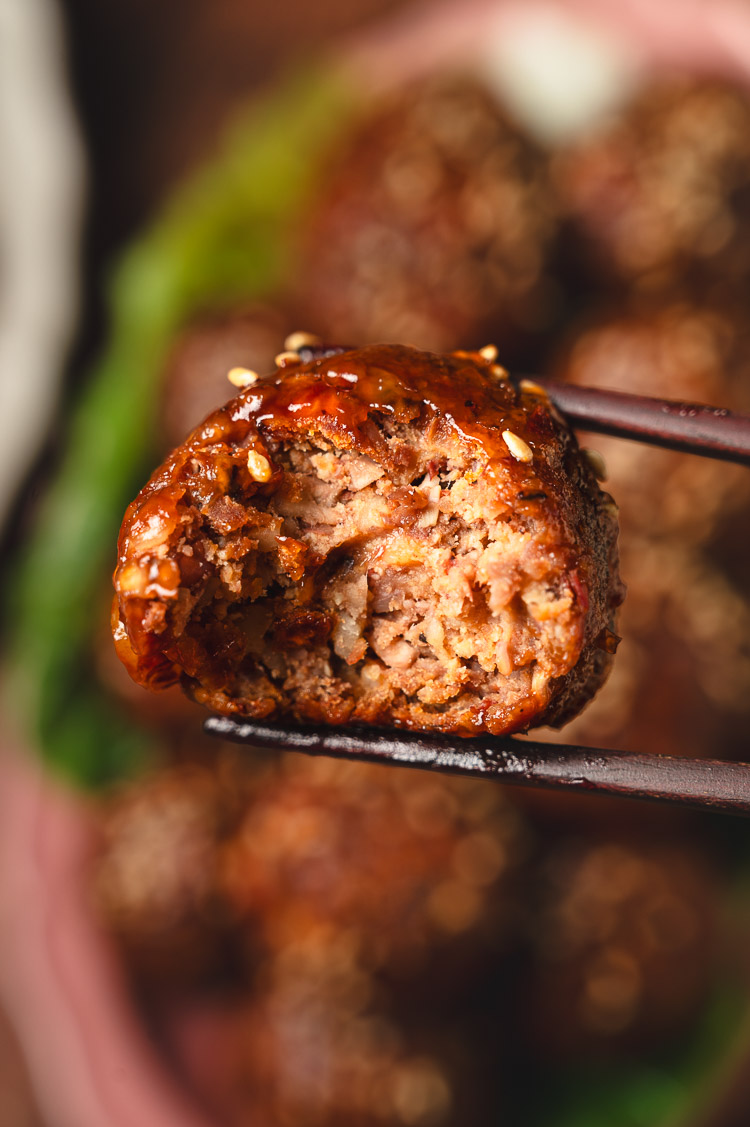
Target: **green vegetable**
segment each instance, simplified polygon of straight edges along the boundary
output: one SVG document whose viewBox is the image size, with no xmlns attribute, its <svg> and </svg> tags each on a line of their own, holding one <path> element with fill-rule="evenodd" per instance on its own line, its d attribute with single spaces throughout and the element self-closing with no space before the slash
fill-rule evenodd
<svg viewBox="0 0 750 1127">
<path fill-rule="evenodd" d="M 271 294 L 288 275 L 295 224 L 313 192 L 327 153 L 352 111 L 352 94 L 336 75 L 306 70 L 232 126 L 217 157 L 178 193 L 148 232 L 133 245 L 116 270 L 111 291 L 111 338 L 71 421 L 65 457 L 38 513 L 34 532 L 10 581 L 10 652 L 13 657 L 8 704 L 48 761 L 79 783 L 98 784 L 137 768 L 145 755 L 156 753 L 151 739 L 109 699 L 95 676 L 91 654 L 92 638 L 105 632 L 106 583 L 115 563 L 116 536 L 123 511 L 147 476 L 153 443 L 154 401 L 166 355 L 177 331 L 198 311 Z"/>
<path fill-rule="evenodd" d="M 713 1099 L 735 1065 L 738 1048 L 745 1055 L 750 1034 L 750 1012 L 746 998 L 731 987 L 719 987 L 693 1030 L 686 1031 L 685 1044 L 666 1046 L 663 1059 L 648 1063 L 641 1060 L 614 1060 L 609 1063 L 577 1061 L 563 1073 L 546 1076 L 545 1088 L 554 1093 L 554 1109 L 547 1101 L 532 1118 L 535 1127 L 545 1127 L 552 1122 L 558 1127 L 682 1127 L 686 1124 L 703 1122 L 699 1113 L 704 1111 L 706 1123 Z"/>
</svg>

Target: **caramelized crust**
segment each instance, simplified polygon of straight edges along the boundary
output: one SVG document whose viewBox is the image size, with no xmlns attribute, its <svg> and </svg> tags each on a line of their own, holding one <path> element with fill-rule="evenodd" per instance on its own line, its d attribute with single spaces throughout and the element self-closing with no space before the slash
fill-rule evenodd
<svg viewBox="0 0 750 1127">
<path fill-rule="evenodd" d="M 603 682 L 610 662 L 614 609 L 623 597 L 616 566 L 616 511 L 569 432 L 538 390 L 516 391 L 503 369 L 478 353 L 431 354 L 404 347 L 382 345 L 318 356 L 307 362 L 287 352 L 277 371 L 246 389 L 202 423 L 155 474 L 126 514 L 119 542 L 114 629 L 118 652 L 136 681 L 155 689 L 179 681 L 191 696 L 220 713 L 259 718 L 281 714 L 329 723 L 360 722 L 470 734 L 511 732 L 542 723 L 560 723 L 578 711 Z"/>
</svg>

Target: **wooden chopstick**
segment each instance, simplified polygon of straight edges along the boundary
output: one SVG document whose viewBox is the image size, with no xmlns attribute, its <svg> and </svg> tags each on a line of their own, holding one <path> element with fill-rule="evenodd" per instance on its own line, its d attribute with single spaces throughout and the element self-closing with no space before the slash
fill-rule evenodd
<svg viewBox="0 0 750 1127">
<path fill-rule="evenodd" d="M 584 387 L 533 377 L 533 381 L 545 390 L 554 404 L 571 424 L 599 433 L 603 433 L 713 458 L 750 465 L 750 417 L 733 413 L 726 409 L 679 401 L 660 399 L 601 389 Z"/>
<path fill-rule="evenodd" d="M 486 736 L 465 739 L 395 730 L 292 725 L 209 717 L 204 723 L 204 730 L 212 736 L 255 747 L 289 750 L 343 759 L 364 761 L 492 780 L 515 785 L 658 801 L 701 809 L 711 809 L 744 816 L 750 815 L 750 764 L 630 753 L 570 745 L 556 745 L 517 739 Z"/>
</svg>

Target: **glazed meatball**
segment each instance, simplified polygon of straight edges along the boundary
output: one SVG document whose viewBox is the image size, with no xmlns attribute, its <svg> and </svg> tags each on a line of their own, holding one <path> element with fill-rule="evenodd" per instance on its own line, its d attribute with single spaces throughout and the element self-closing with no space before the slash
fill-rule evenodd
<svg viewBox="0 0 750 1127">
<path fill-rule="evenodd" d="M 552 163 L 552 174 L 563 215 L 572 223 L 576 240 L 570 252 L 595 281 L 677 292 L 690 282 L 707 292 L 717 286 L 736 285 L 750 277 L 750 241 L 746 235 L 750 218 L 750 100 L 746 91 L 725 82 L 678 78 L 647 87 L 621 115 L 591 136 L 559 154 Z"/>
<path fill-rule="evenodd" d="M 119 544 L 114 625 L 118 651 L 136 680 L 155 689 L 179 682 L 196 700 L 221 713 L 260 718 L 282 714 L 323 722 L 390 723 L 422 730 L 502 734 L 544 723 L 560 723 L 579 710 L 605 679 L 613 646 L 613 611 L 623 595 L 617 572 L 615 510 L 567 427 L 534 384 L 519 393 L 489 351 L 440 356 L 399 346 L 371 346 L 357 351 L 331 350 L 305 362 L 298 353 L 280 354 L 278 371 L 251 384 L 193 432 L 153 477 L 126 513 Z"/>
</svg>

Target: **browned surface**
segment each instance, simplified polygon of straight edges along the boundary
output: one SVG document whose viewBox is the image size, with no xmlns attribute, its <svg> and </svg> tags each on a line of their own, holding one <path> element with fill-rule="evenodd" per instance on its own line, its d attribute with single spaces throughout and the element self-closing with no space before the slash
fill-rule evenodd
<svg viewBox="0 0 750 1127">
<path fill-rule="evenodd" d="M 746 468 L 602 436 L 585 436 L 603 454 L 608 470 L 607 483 L 620 504 L 622 570 L 629 589 L 620 624 L 623 641 L 607 692 L 580 720 L 571 734 L 582 741 L 664 754 L 746 757 L 750 691 L 750 661 L 746 642 L 750 632 L 744 564 L 750 513 L 750 475 Z M 681 299 L 588 319 L 557 359 L 554 375 L 582 386 L 604 387 L 720 405 L 746 412 L 750 409 L 750 351 L 744 311 Z"/>
<path fill-rule="evenodd" d="M 279 712 L 338 724 L 350 720 L 454 731 L 503 733 L 576 713 L 601 683 L 609 666 L 607 631 L 622 593 L 616 576 L 614 510 L 571 436 L 536 393 L 517 393 L 502 370 L 477 354 L 456 353 L 441 357 L 396 346 L 375 346 L 303 363 L 293 361 L 237 396 L 200 426 L 155 475 L 130 508 L 121 532 L 114 628 L 120 654 L 136 680 L 155 688 L 181 681 L 197 699 L 219 712 L 260 717 Z M 513 457 L 504 434 L 525 445 L 528 461 Z M 248 456 L 268 471 L 260 482 L 249 467 Z"/>
<path fill-rule="evenodd" d="M 354 1127 L 414 1123 L 413 1106 L 426 1105 L 422 1122 L 448 1125 L 460 1106 L 463 1123 L 486 1123 L 474 1104 L 487 1105 L 488 1093 L 478 1087 L 475 1056 L 493 1056 L 479 1032 L 455 1018 L 494 971 L 517 918 L 513 895 L 525 846 L 522 823 L 499 790 L 473 781 L 418 777 L 409 772 L 288 755 L 277 757 L 260 778 L 250 776 L 246 757 L 232 768 L 221 755 L 215 773 L 175 770 L 141 781 L 106 804 L 103 852 L 97 867 L 96 893 L 100 912 L 125 949 L 171 1057 L 219 1123 L 238 1127 L 245 1124 Z M 231 918 L 234 959 L 230 967 L 218 924 Z M 201 827 L 192 846 L 184 830 L 197 816 Z M 216 977 L 206 990 L 204 971 L 211 963 Z M 215 984 L 231 975 L 231 991 L 219 991 Z"/>
<path fill-rule="evenodd" d="M 510 349 L 548 329 L 555 314 L 549 277 L 549 262 L 557 231 L 556 207 L 547 179 L 546 157 L 516 125 L 480 81 L 464 76 L 442 77 L 416 83 L 373 110 L 343 147 L 322 198 L 312 209 L 302 236 L 302 268 L 298 271 L 300 320 L 332 339 L 353 339 L 361 342 L 395 340 L 438 351 L 466 344 L 481 346 L 489 336 L 508 358 Z"/>
<path fill-rule="evenodd" d="M 667 1031 L 696 1021 L 710 987 L 711 968 L 716 964 L 719 925 L 716 888 L 717 874 L 702 851 L 683 841 L 678 847 L 653 841 L 647 835 L 636 843 L 605 839 L 587 843 L 563 841 L 546 858 L 537 875 L 536 904 L 531 926 L 537 962 L 527 1001 L 533 1041 L 544 1052 L 568 1059 L 586 1050 L 607 1054 L 618 1048 L 662 1044 Z"/>
<path fill-rule="evenodd" d="M 602 279 L 653 290 L 684 291 L 686 282 L 727 291 L 747 280 L 750 269 L 750 248 L 744 231 L 750 210 L 750 98 L 744 89 L 725 82 L 683 78 L 650 85 L 615 122 L 560 154 L 552 163 L 552 176 L 561 209 L 573 221 L 579 241 L 574 256 Z"/>
</svg>

